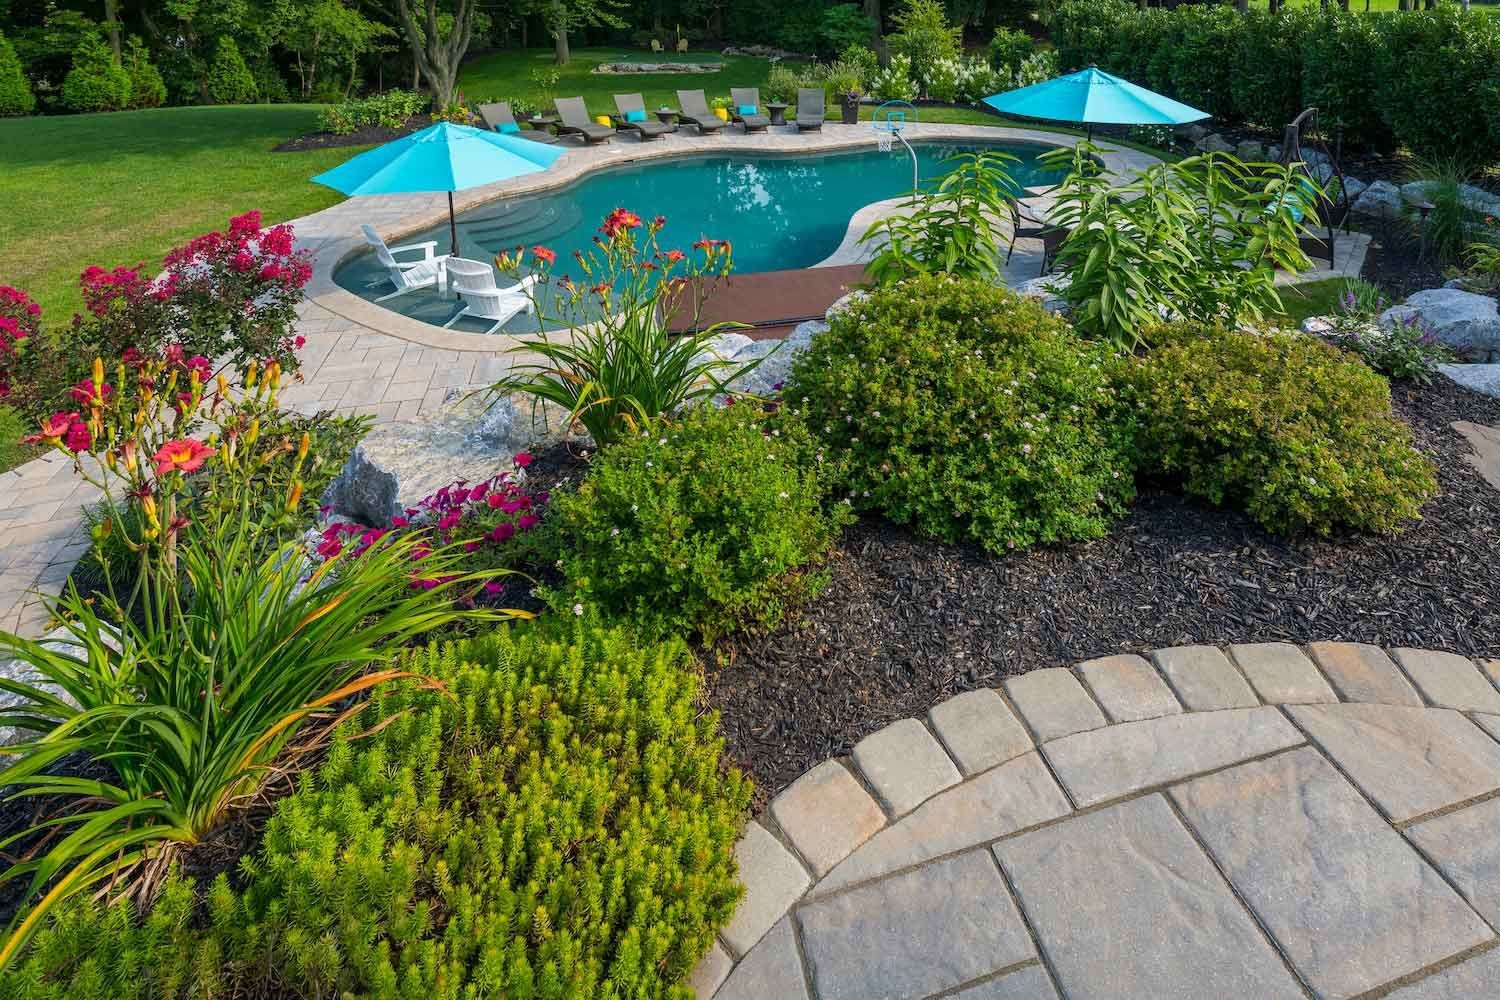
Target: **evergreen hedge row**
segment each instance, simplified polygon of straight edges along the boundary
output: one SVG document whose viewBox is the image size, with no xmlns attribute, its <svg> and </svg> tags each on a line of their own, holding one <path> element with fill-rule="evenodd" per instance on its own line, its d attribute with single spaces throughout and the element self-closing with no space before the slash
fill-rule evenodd
<svg viewBox="0 0 1500 1000">
<path fill-rule="evenodd" d="M 1242 12 L 1227 6 L 1140 10 L 1125 0 L 1064 0 L 1052 20 L 1052 33 L 1065 71 L 1094 65 L 1202 109 L 1223 122 L 1241 121 L 1278 130 L 1303 108 L 1317 105 L 1328 134 L 1341 125 L 1346 144 L 1379 150 L 1404 145 L 1422 157 L 1455 157 L 1474 165 L 1500 161 L 1500 18 L 1446 4 L 1435 10 L 1370 14 L 1302 7 Z"/>
</svg>

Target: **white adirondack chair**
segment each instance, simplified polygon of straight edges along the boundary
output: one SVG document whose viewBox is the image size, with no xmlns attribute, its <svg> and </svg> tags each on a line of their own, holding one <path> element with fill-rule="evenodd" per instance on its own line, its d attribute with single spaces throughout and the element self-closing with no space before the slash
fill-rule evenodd
<svg viewBox="0 0 1500 1000">
<path fill-rule="evenodd" d="M 394 292 L 375 298 L 377 303 L 428 287 L 442 288 L 447 255 L 435 255 L 436 241 L 429 241 L 390 248 L 368 223 L 361 226 L 365 241 L 371 246 L 378 261 L 385 268 L 389 281 L 396 287 Z M 418 251 L 423 255 L 420 260 L 397 261 L 396 254 Z"/>
<path fill-rule="evenodd" d="M 487 263 L 451 256 L 447 262 L 447 271 L 451 287 L 463 302 L 463 306 L 443 326 L 448 328 L 465 316 L 495 321 L 484 333 L 493 334 L 515 315 L 532 312 L 532 303 L 524 291 L 538 280 L 536 275 L 529 275 L 518 284 L 502 289 L 497 287 L 493 268 Z"/>
</svg>

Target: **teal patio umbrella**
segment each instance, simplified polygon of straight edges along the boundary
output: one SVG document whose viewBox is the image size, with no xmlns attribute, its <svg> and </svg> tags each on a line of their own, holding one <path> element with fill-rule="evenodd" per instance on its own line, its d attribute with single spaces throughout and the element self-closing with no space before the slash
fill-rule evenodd
<svg viewBox="0 0 1500 1000">
<path fill-rule="evenodd" d="M 984 98 L 984 103 L 1004 113 L 1018 116 L 1085 124 L 1091 137 L 1093 124 L 1136 125 L 1176 125 L 1208 118 L 1208 114 L 1090 66 L 1084 70 L 1040 83 Z"/>
<path fill-rule="evenodd" d="M 528 139 L 445 122 L 434 125 L 355 156 L 339 166 L 316 176 L 312 180 L 348 195 L 365 195 L 446 192 L 448 197 L 452 254 L 459 253 L 452 193 L 548 169 L 565 150 Z"/>
</svg>

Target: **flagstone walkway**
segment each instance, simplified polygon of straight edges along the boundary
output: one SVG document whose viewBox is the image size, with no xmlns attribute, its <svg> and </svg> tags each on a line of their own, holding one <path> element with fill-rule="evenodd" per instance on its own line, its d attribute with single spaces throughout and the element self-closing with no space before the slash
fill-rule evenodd
<svg viewBox="0 0 1500 1000">
<path fill-rule="evenodd" d="M 700 1000 L 880 1000 L 884 998 L 1164 998 L 1389 997 L 1411 1000 L 1500 997 L 1500 659 L 1479 663 L 1448 653 L 1338 643 L 1177 647 L 1026 673 L 993 690 L 970 691 L 863 739 L 850 759 L 824 762 L 781 793 L 736 847 L 746 896 L 692 980 Z"/>
</svg>

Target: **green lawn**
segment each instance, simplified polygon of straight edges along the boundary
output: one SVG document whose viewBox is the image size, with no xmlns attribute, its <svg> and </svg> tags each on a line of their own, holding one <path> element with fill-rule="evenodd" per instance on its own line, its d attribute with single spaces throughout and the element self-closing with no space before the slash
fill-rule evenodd
<svg viewBox="0 0 1500 1000">
<path fill-rule="evenodd" d="M 1330 315 L 1337 311 L 1338 299 L 1348 279 L 1340 277 L 1316 280 L 1278 289 L 1282 301 L 1283 311 L 1282 321 L 1289 326 L 1299 326 L 1303 320 L 1311 316 Z"/>
<path fill-rule="evenodd" d="M 40 454 L 37 449 L 19 445 L 19 438 L 31 429 L 24 427 L 20 419 L 14 411 L 4 406 L 0 406 L 0 472 L 7 471 Z"/>
<path fill-rule="evenodd" d="M 258 208 L 269 223 L 305 214 L 342 200 L 335 191 L 310 183 L 307 178 L 349 157 L 351 149 L 279 154 L 270 152 L 277 143 L 315 128 L 319 110 L 311 105 L 177 108 L 98 115 L 0 119 L 0 242 L 0 277 L 30 292 L 55 322 L 78 308 L 77 278 L 83 267 L 147 264 L 154 269 L 171 246 L 197 234 L 224 226 L 231 215 Z"/>
<path fill-rule="evenodd" d="M 516 50 L 486 54 L 466 64 L 459 84 L 468 102 L 522 99 L 550 109 L 552 98 L 582 96 L 593 114 L 614 113 L 613 94 L 641 92 L 647 107 L 677 106 L 676 89 L 703 89 L 709 98 L 729 96 L 730 87 L 763 86 L 771 65 L 767 60 L 750 57 L 726 57 L 717 53 L 653 54 L 637 49 L 587 48 L 573 50 L 569 65 L 556 68 L 551 49 Z M 717 73 L 698 74 L 671 73 L 604 75 L 591 72 L 601 62 L 686 61 L 722 62 L 725 68 Z M 533 71 L 556 70 L 562 75 L 550 95 L 543 93 L 532 76 Z"/>
</svg>

